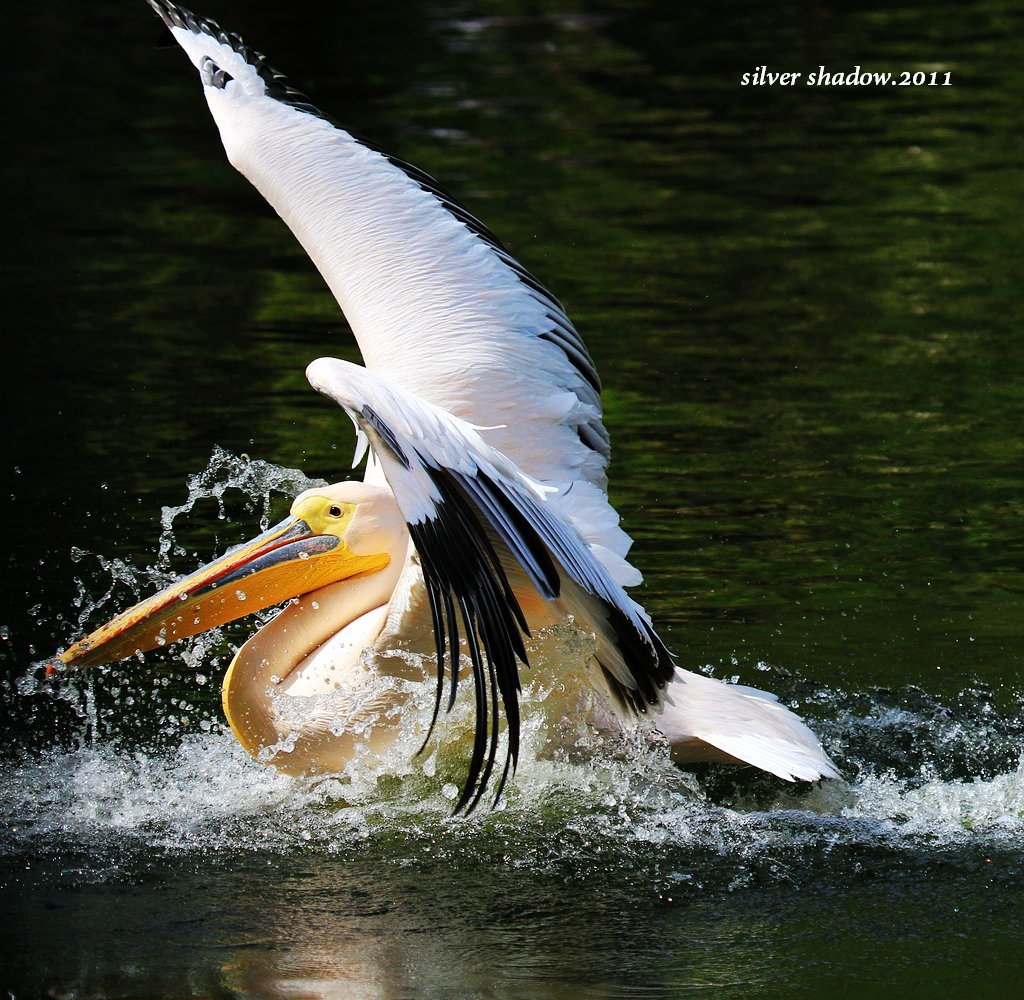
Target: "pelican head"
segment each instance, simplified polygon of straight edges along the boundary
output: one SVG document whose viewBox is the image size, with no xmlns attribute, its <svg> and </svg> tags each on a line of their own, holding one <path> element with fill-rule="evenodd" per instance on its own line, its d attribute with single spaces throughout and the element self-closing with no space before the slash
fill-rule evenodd
<svg viewBox="0 0 1024 1000">
<path fill-rule="evenodd" d="M 399 511 L 389 490 L 358 482 L 346 482 L 308 490 L 295 499 L 288 518 L 254 539 L 235 548 L 176 583 L 127 610 L 62 652 L 48 673 L 65 668 L 95 666 L 172 643 L 277 604 L 353 578 L 379 573 L 396 560 L 403 561 L 408 537 Z"/>
</svg>

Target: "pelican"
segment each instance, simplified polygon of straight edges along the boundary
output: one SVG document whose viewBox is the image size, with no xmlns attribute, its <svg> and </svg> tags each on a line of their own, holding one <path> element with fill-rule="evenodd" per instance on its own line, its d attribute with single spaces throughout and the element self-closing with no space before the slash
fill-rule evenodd
<svg viewBox="0 0 1024 1000">
<path fill-rule="evenodd" d="M 678 669 L 644 609 L 625 592 L 642 578 L 626 557 L 631 543 L 605 493 L 609 448 L 594 361 L 559 301 L 517 261 L 494 235 L 429 175 L 349 133 L 326 116 L 239 37 L 167 0 L 147 0 L 196 69 L 229 160 L 267 199 L 306 250 L 340 305 L 358 342 L 366 367 L 331 358 L 314 359 L 305 372 L 313 388 L 339 404 L 356 427 L 356 465 L 367 456 L 366 477 L 301 493 L 284 522 L 123 613 L 59 655 L 56 670 L 100 664 L 190 636 L 253 612 L 287 602 L 281 611 L 240 647 L 223 680 L 223 708 L 232 732 L 250 754 L 292 774 L 339 772 L 365 747 L 380 753 L 414 724 L 427 745 L 443 704 L 450 713 L 460 690 L 472 690 L 473 741 L 457 811 L 472 811 L 490 786 L 497 800 L 519 757 L 521 681 L 535 659 L 589 697 L 595 726 L 629 728 L 645 715 L 665 737 L 677 762 L 718 761 L 754 765 L 789 781 L 837 777 L 837 771 L 809 729 L 770 694 Z M 560 622 L 587 638 L 576 658 L 542 648 Z M 433 719 L 416 722 L 408 704 L 409 683 L 432 686 Z M 380 678 L 403 679 L 403 685 L 380 686 Z"/>
</svg>

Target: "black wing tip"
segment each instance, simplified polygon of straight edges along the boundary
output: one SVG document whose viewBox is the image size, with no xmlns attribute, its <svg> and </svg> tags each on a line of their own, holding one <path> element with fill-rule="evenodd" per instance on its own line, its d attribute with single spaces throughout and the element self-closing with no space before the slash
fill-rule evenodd
<svg viewBox="0 0 1024 1000">
<path fill-rule="evenodd" d="M 464 638 L 472 667 L 475 713 L 473 752 L 454 814 L 472 814 L 491 785 L 501 739 L 501 715 L 505 717 L 505 760 L 492 807 L 496 806 L 518 758 L 520 726 L 519 707 L 519 664 L 529 665 L 521 634 L 528 634 L 524 617 L 482 523 L 451 473 L 425 465 L 439 494 L 432 517 L 408 527 L 420 558 L 434 626 L 438 671 L 433 718 L 427 740 L 438 716 L 445 685 L 445 670 L 451 670 L 448 712 L 454 705 L 460 660 L 460 642 Z"/>
<path fill-rule="evenodd" d="M 596 656 L 597 661 L 613 695 L 622 707 L 642 715 L 660 704 L 662 694 L 675 675 L 676 666 L 674 657 L 652 626 L 644 621 L 640 630 L 636 622 L 614 605 L 608 604 L 606 608 L 611 626 L 616 638 L 616 644 L 630 670 L 632 685 L 624 683 Z"/>
<path fill-rule="evenodd" d="M 539 533 L 514 502 L 479 470 L 475 476 L 424 464 L 440 499 L 435 505 L 436 519 L 409 526 L 420 555 L 432 602 L 439 592 L 458 594 L 472 664 L 477 701 L 477 725 L 469 773 L 455 812 L 471 813 L 481 801 L 493 772 L 498 736 L 498 690 L 508 724 L 508 753 L 495 801 L 496 805 L 518 752 L 518 669 L 510 650 L 516 651 L 509 610 L 527 635 L 526 624 L 515 597 L 508 588 L 499 560 L 483 527 L 485 523 L 496 532 L 542 594 L 548 589 L 547 572 L 552 573 L 551 592 L 557 596 L 560 578 L 551 555 L 559 550 L 557 536 Z M 620 607 L 600 585 L 602 580 L 588 580 L 578 566 L 574 579 L 600 600 L 631 677 L 619 680 L 604 664 L 600 665 L 613 695 L 623 708 L 641 715 L 660 704 L 664 689 L 676 673 L 671 653 L 644 614 Z M 449 628 L 447 638 L 437 631 L 439 671 L 444 669 L 446 645 L 456 638 L 450 654 L 454 670 L 457 663 L 458 628 Z M 488 737 L 488 707 L 483 692 L 491 693 L 493 733 Z M 573 576 L 571 553 L 563 552 L 562 567 Z M 476 591 L 466 592 L 466 580 L 475 580 Z M 480 653 L 480 646 L 487 653 L 486 664 Z M 525 649 L 517 658 L 526 663 Z"/>
<path fill-rule="evenodd" d="M 148 0 L 150 5 L 168 28 L 175 27 L 182 28 L 197 33 L 205 33 L 216 37 L 220 32 L 219 25 L 214 21 L 196 15 L 191 11 L 168 0 Z"/>
<path fill-rule="evenodd" d="M 450 471 L 446 473 L 475 503 L 527 573 L 540 594 L 547 600 L 553 600 L 560 595 L 561 581 L 557 569 L 545 544 L 517 506 L 497 486 L 493 480 L 478 469 L 475 476 Z"/>
<path fill-rule="evenodd" d="M 206 34 L 220 43 L 228 46 L 237 53 L 254 69 L 264 82 L 268 96 L 297 110 L 315 117 L 327 119 L 326 115 L 315 106 L 307 95 L 292 85 L 287 76 L 269 65 L 264 54 L 247 45 L 239 34 L 222 30 L 216 21 L 196 15 L 189 10 L 168 0 L 148 0 L 150 5 L 169 30 L 176 27 L 190 31 L 194 34 Z"/>
<path fill-rule="evenodd" d="M 239 34 L 224 32 L 216 21 L 198 16 L 169 0 L 147 0 L 168 29 L 175 27 L 209 35 L 241 55 L 257 72 L 264 82 L 268 96 L 297 110 L 323 120 L 348 134 L 363 146 L 377 153 L 434 197 L 448 213 L 493 250 L 523 284 L 554 309 L 556 326 L 564 328 L 562 335 L 544 338 L 563 350 L 570 363 L 599 397 L 601 392 L 601 383 L 593 362 L 582 340 L 571 325 L 559 300 L 514 257 L 489 227 L 467 209 L 449 190 L 426 171 L 385 150 L 375 143 L 346 129 L 315 105 L 307 95 L 292 85 L 286 75 L 269 66 L 264 55 L 246 45 Z M 571 337 L 564 336 L 565 325 L 571 330 Z"/>
</svg>

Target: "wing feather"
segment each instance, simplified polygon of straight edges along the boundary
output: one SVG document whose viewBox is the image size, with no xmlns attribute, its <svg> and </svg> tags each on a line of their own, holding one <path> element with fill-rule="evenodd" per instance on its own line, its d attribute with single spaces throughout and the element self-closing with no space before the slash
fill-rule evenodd
<svg viewBox="0 0 1024 1000">
<path fill-rule="evenodd" d="M 474 809 L 488 785 L 495 764 L 499 735 L 499 703 L 507 725 L 506 761 L 499 787 L 516 764 L 519 733 L 519 667 L 529 665 L 522 636 L 528 635 L 527 623 L 488 533 L 489 529 L 545 599 L 559 600 L 565 587 L 573 607 L 586 607 L 590 625 L 599 635 L 599 661 L 614 692 L 639 712 L 660 702 L 662 689 L 674 676 L 673 660 L 642 609 L 629 598 L 573 524 L 562 516 L 555 490 L 528 477 L 506 456 L 487 445 L 475 427 L 383 378 L 349 362 L 325 358 L 311 364 L 306 373 L 313 387 L 338 402 L 366 435 L 407 523 L 420 559 L 433 620 L 438 663 L 438 684 L 432 730 L 443 694 L 446 673 L 450 673 L 449 711 L 454 701 L 457 684 L 460 636 L 466 640 L 475 685 L 476 713 L 474 748 L 466 784 L 457 808 Z M 572 596 L 581 593 L 589 597 L 589 603 Z"/>
<path fill-rule="evenodd" d="M 604 488 L 609 446 L 602 415 L 599 380 L 593 360 L 559 300 L 514 257 L 495 235 L 429 174 L 337 125 L 240 38 L 168 0 L 149 0 L 199 71 L 207 100 L 231 163 L 255 185 L 298 238 L 342 307 L 368 368 L 383 373 L 412 392 L 487 430 L 484 436 L 534 477 L 556 481 L 580 479 Z"/>
<path fill-rule="evenodd" d="M 492 232 L 428 174 L 336 125 L 241 38 L 167 0 L 149 1 L 196 67 L 230 162 L 251 181 L 288 225 L 323 276 L 343 310 L 370 371 L 334 361 L 314 363 L 310 379 L 344 406 L 375 451 L 366 475 L 384 474 L 395 494 L 421 556 L 438 652 L 438 705 L 450 672 L 449 706 L 454 699 L 459 673 L 460 637 L 466 638 L 476 691 L 477 727 L 473 758 L 460 806 L 471 810 L 489 783 L 495 765 L 500 705 L 508 724 L 509 747 L 501 782 L 514 764 L 518 733 L 518 669 L 526 661 L 522 638 L 526 623 L 493 546 L 503 547 L 544 598 L 579 607 L 600 638 L 600 662 L 614 691 L 639 711 L 654 703 L 672 671 L 671 659 L 643 611 L 621 589 L 640 577 L 625 559 L 631 544 L 605 494 L 609 445 L 594 362 L 559 300 L 524 268 Z"/>
</svg>

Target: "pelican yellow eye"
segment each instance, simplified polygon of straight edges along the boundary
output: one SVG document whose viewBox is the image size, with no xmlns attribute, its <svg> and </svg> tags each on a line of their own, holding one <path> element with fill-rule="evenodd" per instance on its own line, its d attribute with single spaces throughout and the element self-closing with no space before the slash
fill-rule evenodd
<svg viewBox="0 0 1024 1000">
<path fill-rule="evenodd" d="M 293 517 L 303 520 L 314 534 L 329 534 L 341 538 L 347 531 L 355 514 L 357 505 L 314 491 L 308 491 L 296 499 L 291 508 L 291 513 Z"/>
</svg>

